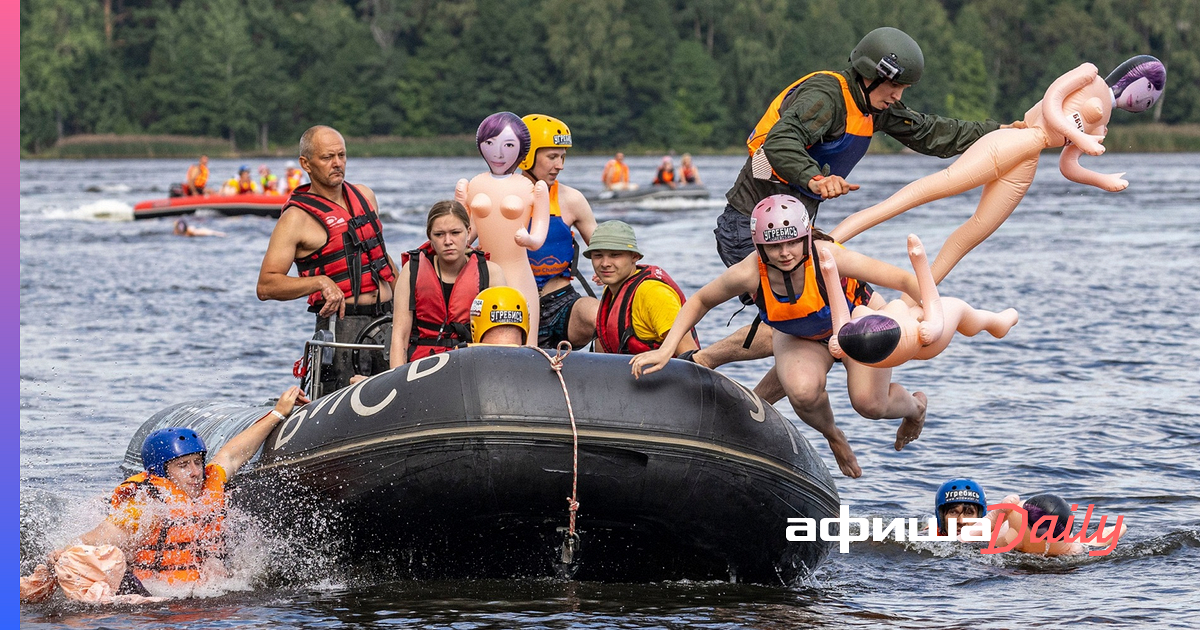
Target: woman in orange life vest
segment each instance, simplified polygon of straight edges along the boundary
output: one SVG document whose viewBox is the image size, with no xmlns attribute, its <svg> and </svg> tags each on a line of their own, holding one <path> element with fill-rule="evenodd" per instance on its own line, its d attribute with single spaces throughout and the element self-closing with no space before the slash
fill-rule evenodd
<svg viewBox="0 0 1200 630">
<path fill-rule="evenodd" d="M 680 174 L 682 183 L 687 184 L 702 185 L 697 169 L 690 154 L 686 153 L 681 157 L 681 170 Z"/>
<path fill-rule="evenodd" d="M 300 186 L 303 181 L 303 171 L 295 166 L 295 162 L 289 161 L 285 163 L 285 183 L 286 187 L 285 194 L 288 194 Z"/>
<path fill-rule="evenodd" d="M 673 162 L 670 156 L 664 156 L 661 164 L 656 173 L 655 179 L 653 180 L 652 185 L 669 187 L 673 189 L 676 187 L 675 178 L 675 174 Z"/>
<path fill-rule="evenodd" d="M 486 260 L 483 253 L 468 246 L 470 222 L 466 209 L 457 201 L 445 200 L 434 203 L 427 215 L 426 233 L 429 240 L 424 245 L 403 255 L 403 264 L 395 290 L 392 336 L 389 364 L 394 368 L 407 362 L 452 349 L 470 341 L 470 307 L 480 290 L 504 284 L 503 270 L 496 264 Z"/>
<path fill-rule="evenodd" d="M 972 337 L 986 329 L 995 338 L 1003 338 L 1018 320 L 1018 312 L 1011 308 L 999 313 L 975 309 L 961 299 L 940 296 L 922 242 L 914 235 L 908 235 L 909 256 L 920 288 L 920 306 L 912 306 L 900 299 L 890 301 L 882 310 L 863 305 L 854 308 L 853 319 L 847 306 L 836 300 L 830 305 L 833 329 L 828 345 L 831 355 L 839 359 L 848 356 L 856 362 L 874 367 L 895 368 L 911 359 L 926 360 L 938 355 L 947 347 L 956 332 Z M 834 256 L 827 255 L 829 246 L 823 243 L 817 245 L 821 260 L 820 266 L 825 286 L 834 286 L 841 283 Z"/>
<path fill-rule="evenodd" d="M 820 261 L 811 256 L 814 240 L 830 240 L 812 229 L 808 213 L 797 198 L 786 195 L 772 195 L 755 206 L 750 220 L 756 250 L 695 293 L 683 306 L 661 348 L 635 356 L 631 361 L 634 378 L 660 370 L 671 356 L 669 351 L 710 309 L 743 293 L 755 294 L 761 320 L 777 332 L 773 336 L 775 366 L 785 393 L 798 416 L 826 438 L 844 476 L 861 477 L 861 470 L 843 432 L 836 426 L 825 385 L 826 375 L 835 361 L 825 345 L 832 332 L 827 286 L 816 272 Z M 924 422 L 927 399 L 921 392 L 909 394 L 899 383 L 890 383 L 891 369 L 871 368 L 850 360 L 845 361 L 849 399 L 857 412 L 867 418 L 903 418 L 894 444 L 897 451 L 918 437 Z M 835 244 L 815 256 L 831 255 L 846 277 L 833 295 L 851 306 L 870 303 L 873 295 L 860 281 L 918 295 L 916 276 L 888 264 L 845 249 Z"/>
<path fill-rule="evenodd" d="M 127 578 L 121 589 L 138 593 L 140 581 L 152 592 L 160 585 L 186 587 L 206 579 L 228 577 L 221 560 L 224 554 L 223 525 L 225 506 L 224 486 L 258 450 L 273 429 L 290 415 L 296 403 L 310 402 L 298 387 L 293 386 L 283 393 L 274 407 L 259 420 L 225 443 L 205 465 L 206 445 L 194 431 L 186 428 L 160 429 L 150 434 L 143 443 L 142 456 L 145 471 L 129 478 L 113 491 L 111 514 L 97 527 L 81 536 L 72 544 L 116 546 L 123 551 L 135 580 Z M 62 550 L 50 553 L 51 564 L 55 563 Z M 180 594 L 177 588 L 165 593 Z"/>
</svg>

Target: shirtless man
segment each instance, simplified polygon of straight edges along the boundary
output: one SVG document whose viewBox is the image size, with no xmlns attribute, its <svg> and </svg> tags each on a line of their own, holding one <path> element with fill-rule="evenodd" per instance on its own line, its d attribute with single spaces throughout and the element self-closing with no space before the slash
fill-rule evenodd
<svg viewBox="0 0 1200 630">
<path fill-rule="evenodd" d="M 353 343 L 360 332 L 378 317 L 391 313 L 396 269 L 385 248 L 375 194 L 364 185 L 345 183 L 346 151 L 342 135 L 328 126 L 313 126 L 302 135 L 299 147 L 299 163 L 312 182 L 294 190 L 272 233 L 261 267 L 257 285 L 257 295 L 260 300 L 292 300 L 307 296 L 310 312 L 317 313 L 316 330 L 330 330 L 330 317 L 336 315 L 335 342 Z M 352 366 L 350 350 L 336 350 L 333 374 L 337 382 L 323 394 L 346 385 L 357 368 L 368 375 L 388 369 L 386 348 L 383 353 L 370 353 L 370 366 Z M 381 330 L 379 339 L 390 340 L 390 330 Z M 298 276 L 287 275 L 293 264 L 298 268 Z"/>
<path fill-rule="evenodd" d="M 554 348 L 561 340 L 569 340 L 573 347 L 579 348 L 591 342 L 595 334 L 595 322 L 599 302 L 594 296 L 582 297 L 571 284 L 574 262 L 578 256 L 572 228 L 578 231 L 585 244 L 589 244 L 597 223 L 589 203 L 579 191 L 556 181 L 564 167 L 567 149 L 572 146 L 570 129 L 560 120 L 541 114 L 529 114 L 522 119 L 529 129 L 531 138 L 530 149 L 520 167 L 524 175 L 535 183 L 541 181 L 548 185 L 550 196 L 550 226 L 546 241 L 540 249 L 529 252 L 530 263 L 538 286 L 540 299 L 540 316 L 537 345 L 544 348 Z"/>
</svg>

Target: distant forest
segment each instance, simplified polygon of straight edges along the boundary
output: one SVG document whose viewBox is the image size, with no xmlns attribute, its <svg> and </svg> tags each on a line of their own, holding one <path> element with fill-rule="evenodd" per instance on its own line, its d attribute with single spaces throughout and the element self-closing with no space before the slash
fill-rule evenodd
<svg viewBox="0 0 1200 630">
<path fill-rule="evenodd" d="M 494 111 L 543 112 L 566 120 L 578 146 L 590 150 L 620 147 L 730 147 L 740 142 L 778 91 L 810 70 L 845 68 L 850 49 L 867 32 L 884 24 L 904 29 L 921 44 L 926 60 L 925 78 L 904 97 L 913 109 L 969 119 L 1015 120 L 1037 101 L 1055 77 L 1085 61 L 1095 63 L 1104 74 L 1134 54 L 1153 54 L 1168 66 L 1168 87 L 1156 110 L 1137 116 L 1118 111 L 1113 123 L 1200 123 L 1200 0 L 738 0 L 21 0 L 21 133 L 23 150 L 36 153 L 73 134 L 174 134 L 228 139 L 232 146 L 250 148 L 292 143 L 312 123 L 330 124 L 349 136 L 434 136 L 473 133 L 480 120 Z"/>
</svg>

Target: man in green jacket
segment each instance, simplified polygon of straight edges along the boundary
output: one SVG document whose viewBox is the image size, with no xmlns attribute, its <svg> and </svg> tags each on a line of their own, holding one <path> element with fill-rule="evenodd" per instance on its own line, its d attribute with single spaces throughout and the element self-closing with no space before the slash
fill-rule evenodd
<svg viewBox="0 0 1200 630">
<path fill-rule="evenodd" d="M 850 67 L 839 72 L 821 71 L 804 76 L 786 88 L 772 102 L 746 142 L 751 154 L 726 197 L 728 203 L 715 228 L 718 253 L 726 266 L 734 265 L 755 249 L 751 240 L 750 215 L 756 203 L 771 195 L 786 194 L 798 197 L 815 220 L 821 201 L 840 196 L 860 188 L 846 180 L 855 165 L 864 156 L 874 133 L 886 133 L 916 152 L 945 158 L 960 154 L 980 137 L 1003 126 L 995 121 L 972 122 L 915 112 L 899 101 L 905 89 L 920 80 L 925 64 L 919 45 L 903 31 L 884 26 L 868 33 L 850 53 Z M 733 361 L 762 358 L 771 354 L 771 337 L 768 328 L 759 328 L 748 350 L 742 347 L 750 329 L 749 325 L 725 339 L 691 355 L 692 360 L 711 368 Z M 755 390 L 771 403 L 780 399 L 784 393 L 771 372 Z"/>
</svg>

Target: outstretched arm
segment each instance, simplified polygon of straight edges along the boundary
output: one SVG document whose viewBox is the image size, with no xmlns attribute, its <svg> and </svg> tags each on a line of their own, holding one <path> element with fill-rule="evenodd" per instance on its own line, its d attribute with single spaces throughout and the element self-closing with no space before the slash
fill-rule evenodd
<svg viewBox="0 0 1200 630">
<path fill-rule="evenodd" d="M 1096 187 L 1111 192 L 1118 192 L 1128 187 L 1128 181 L 1123 178 L 1124 172 L 1113 174 L 1103 174 L 1092 171 L 1080 165 L 1078 161 L 1083 152 L 1076 144 L 1069 144 L 1062 150 L 1059 161 L 1060 171 L 1067 179 L 1075 182 Z"/>
<path fill-rule="evenodd" d="M 939 341 L 943 333 L 944 319 L 940 296 L 930 268 L 926 253 L 920 240 L 915 234 L 909 234 L 907 241 L 910 259 L 919 288 L 923 313 L 918 329 L 918 335 L 921 346 L 927 346 Z"/>
<path fill-rule="evenodd" d="M 298 386 L 292 386 L 281 395 L 274 408 L 255 423 L 232 438 L 220 448 L 210 462 L 219 465 L 225 470 L 228 479 L 232 479 L 240 468 L 257 452 L 275 426 L 290 415 L 297 401 L 304 403 L 309 402 Z"/>
<path fill-rule="evenodd" d="M 515 242 L 522 247 L 531 250 L 539 249 L 544 243 L 548 233 L 549 219 L 549 199 L 548 188 L 545 182 L 539 181 L 533 186 L 533 199 L 530 229 L 527 233 L 523 228 L 516 231 Z"/>
<path fill-rule="evenodd" d="M 683 304 L 669 332 L 658 349 L 638 354 L 631 358 L 632 373 L 635 378 L 661 370 L 674 355 L 682 340 L 707 312 L 716 306 L 740 294 L 755 291 L 758 280 L 758 253 L 752 253 L 747 258 L 731 267 L 698 291 Z"/>
<path fill-rule="evenodd" d="M 831 299 L 829 305 L 831 310 L 832 328 L 832 334 L 828 343 L 829 352 L 834 358 L 842 359 L 845 355 L 840 346 L 838 338 L 838 334 L 841 329 L 850 319 L 850 312 L 844 299 Z M 822 244 L 816 244 L 820 257 L 820 268 L 823 278 L 826 287 L 841 287 L 841 281 L 833 254 L 829 250 L 829 246 Z"/>
</svg>

